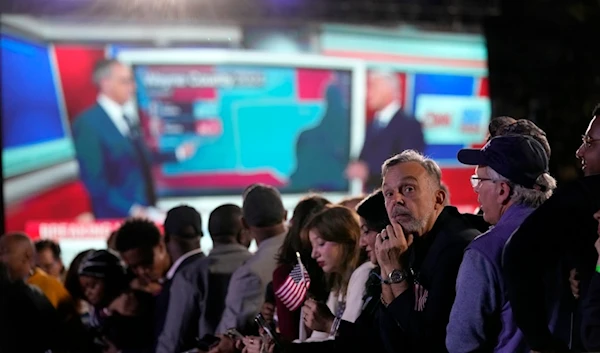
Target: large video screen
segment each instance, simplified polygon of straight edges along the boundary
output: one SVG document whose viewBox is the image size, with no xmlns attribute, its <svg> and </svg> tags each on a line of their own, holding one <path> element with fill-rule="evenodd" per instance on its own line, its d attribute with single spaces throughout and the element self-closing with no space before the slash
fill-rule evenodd
<svg viewBox="0 0 600 353">
<path fill-rule="evenodd" d="M 166 163 L 155 169 L 155 183 L 157 196 L 162 197 L 240 194 L 247 185 L 259 182 L 276 186 L 284 193 L 305 193 L 312 190 L 326 192 L 349 192 L 349 184 L 343 173 L 349 162 L 351 118 L 350 109 L 352 72 L 341 70 L 227 64 L 223 65 L 134 65 L 134 74 L 137 87 L 137 106 L 141 122 L 147 127 L 147 143 L 161 151 L 172 151 L 182 144 L 190 143 L 198 148 L 193 158 L 177 163 Z"/>
</svg>

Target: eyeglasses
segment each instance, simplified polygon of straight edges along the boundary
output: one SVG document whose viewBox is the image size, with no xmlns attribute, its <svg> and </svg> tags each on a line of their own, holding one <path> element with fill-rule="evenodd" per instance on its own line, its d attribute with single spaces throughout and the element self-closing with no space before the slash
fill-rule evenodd
<svg viewBox="0 0 600 353">
<path fill-rule="evenodd" d="M 488 178 L 483 178 L 476 175 L 472 175 L 470 179 L 472 187 L 475 188 L 477 188 L 480 184 L 481 182 L 486 181 L 495 181 L 494 179 Z"/>
<path fill-rule="evenodd" d="M 585 148 L 589 148 L 594 143 L 600 141 L 600 139 L 594 139 L 587 135 L 582 135 L 582 144 Z"/>
</svg>

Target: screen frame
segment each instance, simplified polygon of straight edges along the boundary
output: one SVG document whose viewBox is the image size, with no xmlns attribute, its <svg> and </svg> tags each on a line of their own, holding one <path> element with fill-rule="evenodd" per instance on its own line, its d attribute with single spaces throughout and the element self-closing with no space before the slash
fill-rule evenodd
<svg viewBox="0 0 600 353">
<path fill-rule="evenodd" d="M 202 49 L 133 49 L 119 51 L 115 58 L 128 65 L 247 65 L 338 70 L 351 71 L 351 95 L 350 118 L 351 122 L 350 137 L 350 160 L 357 160 L 363 146 L 366 129 L 366 80 L 367 70 L 366 63 L 362 60 L 326 57 L 318 55 L 306 54 L 279 54 L 251 51 Z M 162 198 L 157 202 L 160 209 L 169 209 L 183 203 L 189 204 L 199 209 L 211 211 L 220 205 L 239 198 L 240 204 L 242 200 L 240 195 L 173 197 Z M 349 185 L 349 191 L 344 193 L 336 192 L 321 194 L 332 202 L 336 202 L 348 196 L 359 195 L 363 193 L 363 186 L 361 180 L 350 180 Z M 293 209 L 297 203 L 306 193 L 299 194 L 283 193 L 282 197 L 285 208 Z M 133 102 L 138 113 L 137 102 Z"/>
</svg>

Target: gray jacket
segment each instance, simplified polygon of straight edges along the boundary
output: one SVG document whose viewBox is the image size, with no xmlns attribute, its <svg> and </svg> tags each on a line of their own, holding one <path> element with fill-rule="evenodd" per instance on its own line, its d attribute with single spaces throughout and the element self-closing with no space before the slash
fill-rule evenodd
<svg viewBox="0 0 600 353">
<path fill-rule="evenodd" d="M 163 328 L 158 340 L 156 353 L 178 353 L 195 347 L 196 339 L 208 334 L 213 334 L 222 314 L 227 285 L 234 271 L 250 258 L 251 254 L 246 247 L 239 244 L 217 245 L 208 256 L 185 267 L 178 271 L 173 278 L 170 290 L 170 296 L 167 314 Z"/>
<path fill-rule="evenodd" d="M 260 312 L 265 297 L 266 287 L 268 283 L 272 281 L 272 276 L 277 264 L 276 257 L 283 242 L 286 233 L 262 241 L 254 255 L 241 267 L 235 271 L 231 279 L 227 293 L 225 309 L 216 331 L 218 333 L 224 333 L 230 328 L 236 328 L 242 332 L 246 331 L 252 324 L 254 316 Z"/>
</svg>

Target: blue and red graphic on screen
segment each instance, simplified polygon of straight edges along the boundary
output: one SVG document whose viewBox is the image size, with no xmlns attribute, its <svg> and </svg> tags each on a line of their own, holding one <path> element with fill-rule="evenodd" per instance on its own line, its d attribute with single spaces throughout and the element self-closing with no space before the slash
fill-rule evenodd
<svg viewBox="0 0 600 353">
<path fill-rule="evenodd" d="M 347 192 L 349 186 L 343 175 L 349 160 L 350 138 L 350 102 L 351 72 L 278 67 L 223 65 L 213 66 L 175 66 L 154 65 L 135 67 L 138 107 L 142 120 L 147 126 L 148 143 L 159 150 L 172 150 L 184 142 L 194 142 L 198 147 L 198 152 L 191 160 L 155 167 L 156 186 L 159 196 L 188 196 L 238 193 L 249 184 L 259 182 L 277 186 L 284 192 L 300 193 L 312 190 L 340 192 Z"/>
</svg>

